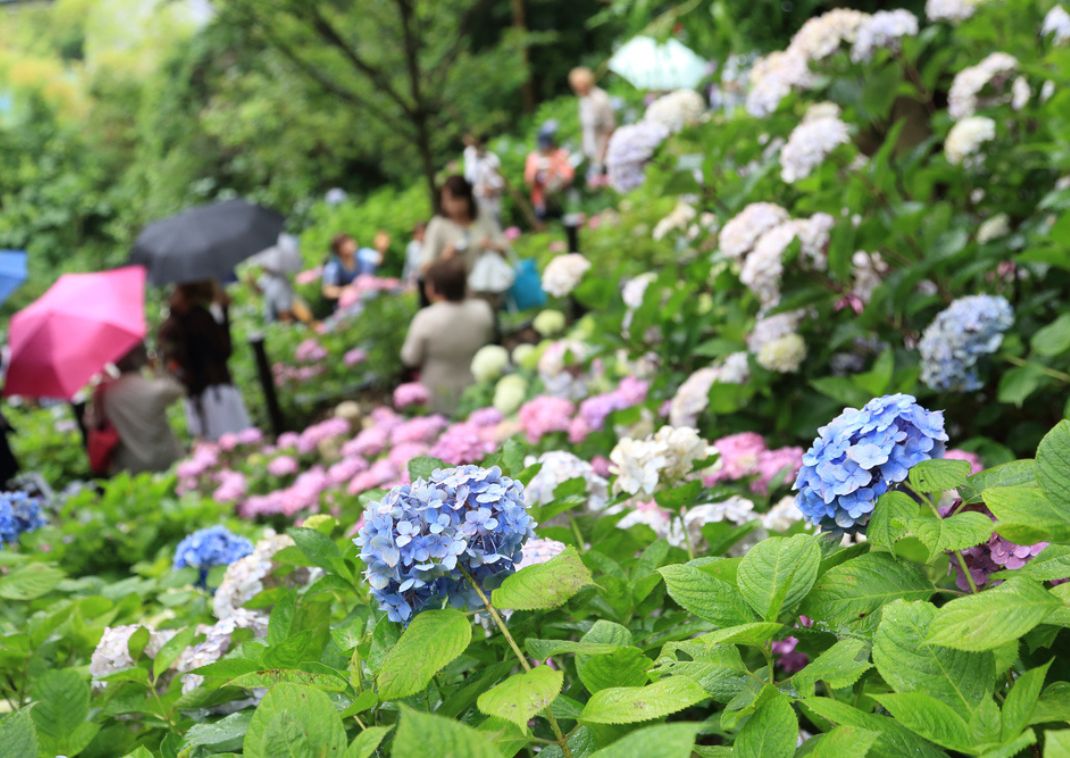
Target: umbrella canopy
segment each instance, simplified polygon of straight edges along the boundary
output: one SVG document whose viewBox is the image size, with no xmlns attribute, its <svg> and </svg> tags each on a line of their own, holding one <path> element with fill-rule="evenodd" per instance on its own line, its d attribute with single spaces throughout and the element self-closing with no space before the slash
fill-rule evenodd
<svg viewBox="0 0 1070 758">
<path fill-rule="evenodd" d="M 145 270 L 139 267 L 128 267 L 106 272 L 64 275 L 38 300 L 12 317 L 9 332 L 11 355 L 3 394 L 39 397 L 70 398 L 107 364 L 121 357 L 146 336 L 147 331 L 144 313 Z"/>
<path fill-rule="evenodd" d="M 663 43 L 646 36 L 639 36 L 630 40 L 617 50 L 608 63 L 609 69 L 639 89 L 659 91 L 694 88 L 709 72 L 709 63 L 677 40 L 670 39 Z"/>
<path fill-rule="evenodd" d="M 27 279 L 27 255 L 25 251 L 13 250 L 0 250 L 0 303 L 4 302 Z"/>
<path fill-rule="evenodd" d="M 271 247 L 258 253 L 248 260 L 249 264 L 256 265 L 274 272 L 283 274 L 300 272 L 303 268 L 303 263 L 300 252 L 298 239 L 292 235 L 282 233 L 278 238 L 277 243 Z"/>
<path fill-rule="evenodd" d="M 150 283 L 157 285 L 226 278 L 239 262 L 274 245 L 283 229 L 283 218 L 273 211 L 239 199 L 235 199 L 189 209 L 177 215 L 151 224 L 143 230 L 135 242 L 130 258 L 131 263 L 145 266 L 148 270 Z"/>
</svg>

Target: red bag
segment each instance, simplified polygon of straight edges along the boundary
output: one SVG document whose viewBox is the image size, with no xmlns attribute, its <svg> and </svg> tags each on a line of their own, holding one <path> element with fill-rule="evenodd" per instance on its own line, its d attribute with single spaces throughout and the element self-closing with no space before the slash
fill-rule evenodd
<svg viewBox="0 0 1070 758">
<path fill-rule="evenodd" d="M 102 385 L 94 395 L 93 410 L 96 417 L 94 425 L 88 430 L 87 451 L 91 474 L 98 476 L 105 476 L 109 474 L 112 459 L 121 439 L 117 431 L 107 418 L 104 412 L 103 398 L 106 386 Z"/>
</svg>

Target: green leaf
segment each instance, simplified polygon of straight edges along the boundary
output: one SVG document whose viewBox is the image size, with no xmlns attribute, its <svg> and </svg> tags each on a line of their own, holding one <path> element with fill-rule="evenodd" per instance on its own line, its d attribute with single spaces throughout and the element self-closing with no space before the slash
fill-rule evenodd
<svg viewBox="0 0 1070 758">
<path fill-rule="evenodd" d="M 1044 732 L 1045 742 L 1045 746 L 1043 758 L 1067 758 L 1070 754 L 1070 729 L 1054 730 Z"/>
<path fill-rule="evenodd" d="M 802 605 L 801 613 L 836 627 L 865 619 L 883 605 L 897 599 L 927 599 L 934 589 L 921 567 L 909 562 L 899 560 L 886 553 L 867 553 L 830 569 L 820 578 Z"/>
<path fill-rule="evenodd" d="M 1040 541 L 1070 539 L 1070 502 L 1061 507 L 1039 487 L 1018 486 L 1014 487 L 998 487 L 986 489 L 982 495 L 987 506 L 999 520 L 995 530 L 1002 536 L 1018 544 L 1033 544 Z"/>
<path fill-rule="evenodd" d="M 563 672 L 552 669 L 547 666 L 540 666 L 528 672 L 512 676 L 479 696 L 477 706 L 484 714 L 501 718 L 513 722 L 522 730 L 526 730 L 528 720 L 548 706 L 561 691 L 563 680 Z"/>
<path fill-rule="evenodd" d="M 253 758 L 343 758 L 347 748 L 346 732 L 338 713 L 326 694 L 312 687 L 292 684 L 280 684 L 270 690 L 255 710 L 247 730 L 243 747 L 243 755 Z"/>
<path fill-rule="evenodd" d="M 449 467 L 445 462 L 440 459 L 428 456 L 418 456 L 409 460 L 408 467 L 411 481 L 415 481 L 419 479 L 428 479 L 436 469 L 444 469 Z"/>
<path fill-rule="evenodd" d="M 1033 486 L 1037 485 L 1036 474 L 1036 465 L 1034 460 L 1016 460 L 986 469 L 971 476 L 964 487 L 959 488 L 960 495 L 969 502 L 975 502 L 986 489 L 997 487 Z"/>
<path fill-rule="evenodd" d="M 1043 666 L 1028 670 L 1018 677 L 1005 699 L 1002 710 L 1001 741 L 1007 742 L 1016 738 L 1030 723 L 1037 705 L 1051 661 Z"/>
<path fill-rule="evenodd" d="M 874 666 L 869 662 L 870 646 L 864 640 L 848 638 L 839 641 L 823 652 L 803 669 L 794 675 L 792 680 L 800 692 L 812 696 L 816 682 L 825 681 L 833 690 L 851 686 L 867 671 Z"/>
<path fill-rule="evenodd" d="M 664 579 L 669 596 L 679 605 L 699 618 L 722 627 L 738 625 L 753 620 L 753 614 L 737 589 L 727 582 L 720 580 L 693 566 L 686 564 L 675 564 L 661 567 L 658 571 Z"/>
<path fill-rule="evenodd" d="M 1031 340 L 1032 351 L 1043 357 L 1055 357 L 1070 349 L 1070 314 L 1064 313 L 1053 322 L 1035 332 Z"/>
<path fill-rule="evenodd" d="M 923 511 L 912 519 L 909 525 L 911 533 L 921 541 L 933 557 L 944 551 L 960 550 L 982 544 L 990 538 L 994 528 L 994 523 L 987 515 L 973 511 L 962 512 L 944 519 L 929 511 Z"/>
<path fill-rule="evenodd" d="M 313 529 L 307 528 L 290 528 L 286 533 L 295 540 L 296 545 L 312 565 L 322 568 L 330 573 L 337 574 L 347 579 L 351 579 L 351 574 L 336 543 L 327 536 Z"/>
<path fill-rule="evenodd" d="M 962 752 L 971 752 L 972 741 L 967 723 L 953 708 L 929 695 L 921 692 L 875 695 L 871 696 L 893 715 L 895 719 L 912 731 L 930 741 L 945 748 Z"/>
<path fill-rule="evenodd" d="M 436 673 L 464 652 L 471 640 L 471 624 L 465 615 L 456 609 L 424 611 L 416 615 L 393 648 L 387 653 L 377 677 L 378 692 L 381 701 L 396 700 L 423 691 Z"/>
<path fill-rule="evenodd" d="M 370 758 L 375 752 L 388 733 L 393 729 L 393 725 L 389 726 L 372 726 L 365 729 L 355 737 L 345 753 L 344 758 Z"/>
<path fill-rule="evenodd" d="M 636 730 L 606 747 L 591 754 L 590 758 L 687 758 L 691 755 L 697 733 L 702 726 L 699 724 L 680 722 L 644 727 Z"/>
<path fill-rule="evenodd" d="M 914 758 L 946 758 L 946 754 L 933 746 L 891 718 L 862 711 L 846 703 L 829 698 L 806 698 L 803 703 L 806 709 L 835 724 L 850 726 L 869 731 L 880 734 L 870 751 L 869 758 L 901 758 L 908 755 Z"/>
<path fill-rule="evenodd" d="M 784 628 L 783 624 L 772 622 L 754 622 L 722 629 L 702 635 L 692 640 L 697 643 L 701 643 L 710 649 L 719 645 L 730 644 L 760 645 L 776 636 Z"/>
<path fill-rule="evenodd" d="M 1035 705 L 1034 712 L 1030 720 L 1030 724 L 1042 724 L 1047 723 L 1070 722 L 1070 682 L 1061 681 L 1053 683 L 1044 689 Z"/>
<path fill-rule="evenodd" d="M 1070 576 L 1070 545 L 1049 545 L 1038 555 L 1022 567 L 1014 570 L 1018 576 L 1028 577 L 1040 581 L 1049 581 L 1062 579 Z"/>
<path fill-rule="evenodd" d="M 1043 368 L 1035 364 L 1030 363 L 1023 366 L 1019 366 L 1006 370 L 1000 378 L 997 397 L 1000 402 L 1012 404 L 1020 408 L 1029 397 L 1047 381 Z"/>
<path fill-rule="evenodd" d="M 1038 446 L 1036 457 L 1036 468 L 1038 482 L 1055 505 L 1066 514 L 1070 509 L 1070 421 L 1063 420 L 1047 433 Z"/>
<path fill-rule="evenodd" d="M 191 726 L 187 731 L 184 737 L 183 749 L 191 750 L 198 747 L 212 748 L 212 752 L 232 751 L 240 749 L 252 717 L 252 711 L 242 711 L 226 716 L 218 721 L 197 723 Z"/>
<path fill-rule="evenodd" d="M 7 575 L 0 577 L 0 599 L 20 601 L 32 600 L 45 595 L 53 590 L 66 576 L 64 572 L 53 566 L 35 563 L 14 569 Z"/>
<path fill-rule="evenodd" d="M 847 756 L 854 758 L 865 758 L 869 753 L 880 736 L 878 732 L 866 730 L 857 727 L 847 726 L 839 726 L 824 734 L 818 735 L 805 743 L 798 754 L 799 758 L 843 758 Z"/>
<path fill-rule="evenodd" d="M 582 711 L 581 720 L 588 723 L 613 724 L 637 723 L 667 716 L 692 706 L 708 698 L 704 689 L 695 681 L 686 677 L 674 676 L 640 687 L 619 687 L 604 689 L 593 694 Z"/>
<path fill-rule="evenodd" d="M 798 723 L 793 707 L 786 696 L 778 693 L 760 705 L 753 715 L 747 721 L 737 735 L 733 753 L 738 758 L 790 758 L 794 755 L 798 734 Z"/>
<path fill-rule="evenodd" d="M 991 695 L 995 672 L 993 656 L 988 652 L 968 652 L 924 643 L 938 610 L 929 603 L 897 601 L 885 606 L 873 642 L 873 659 L 879 673 L 897 693 L 923 691 L 964 713 L 972 712 Z"/>
<path fill-rule="evenodd" d="M 922 493 L 939 493 L 956 488 L 966 483 L 970 473 L 970 465 L 968 461 L 949 459 L 933 459 L 919 462 L 909 470 L 909 482 L 916 491 Z"/>
<path fill-rule="evenodd" d="M 99 725 L 86 722 L 89 714 L 90 687 L 75 670 L 71 669 L 49 670 L 33 682 L 33 693 L 36 704 L 31 712 L 41 749 L 53 755 L 74 755 L 86 748 L 99 729 Z"/>
<path fill-rule="evenodd" d="M 453 756 L 468 758 L 501 758 L 501 754 L 490 737 L 460 722 L 423 712 L 401 705 L 401 719 L 391 752 L 392 758 L 426 758 L 430 755 Z"/>
<path fill-rule="evenodd" d="M 500 609 L 527 610 L 552 609 L 563 605 L 581 589 L 594 583 L 590 573 L 572 546 L 545 563 L 529 566 L 507 577 L 499 588 L 494 590 L 491 598 L 493 605 Z"/>
<path fill-rule="evenodd" d="M 906 493 L 894 490 L 884 494 L 878 499 L 866 532 L 868 542 L 875 548 L 891 550 L 896 542 L 909 534 L 909 521 L 919 513 L 920 505 Z"/>
<path fill-rule="evenodd" d="M 658 678 L 676 675 L 683 675 L 695 680 L 718 702 L 726 703 L 739 694 L 751 673 L 743 661 L 739 649 L 732 645 L 723 645 L 709 649 L 702 648 L 689 642 L 681 643 L 670 643 L 665 646 L 652 672 Z M 687 656 L 687 660 L 679 660 L 675 657 L 677 649 Z"/>
<path fill-rule="evenodd" d="M 250 690 L 257 689 L 270 688 L 282 683 L 299 684 L 313 687 L 328 692 L 344 692 L 347 688 L 347 682 L 339 674 L 309 671 L 293 668 L 270 668 L 242 674 L 228 681 L 225 685 Z"/>
<path fill-rule="evenodd" d="M 1039 624 L 1053 611 L 1061 607 L 1060 601 L 1040 584 L 1017 576 L 992 589 L 976 594 L 954 599 L 939 609 L 930 626 L 927 642 L 956 649 L 980 651 L 993 649 L 1009 641 L 1016 640 Z"/>
<path fill-rule="evenodd" d="M 189 627 L 177 633 L 162 646 L 153 659 L 153 680 L 159 679 L 162 674 L 167 671 L 179 656 L 192 642 L 197 635 L 196 627 Z"/>
<path fill-rule="evenodd" d="M 647 673 L 653 662 L 637 648 L 632 646 L 632 636 L 628 629 L 618 624 L 604 620 L 598 620 L 581 639 L 581 644 L 607 644 L 616 645 L 621 648 L 613 653 L 596 655 L 578 654 L 576 660 L 577 673 L 587 692 L 593 693 L 613 687 L 632 686 L 640 686 L 648 681 Z"/>
<path fill-rule="evenodd" d="M 24 709 L 7 715 L 0 719 L 0 744 L 7 755 L 14 756 L 32 757 L 38 755 L 38 740 L 33 721 L 28 710 Z"/>
<path fill-rule="evenodd" d="M 523 645 L 532 658 L 542 661 L 555 655 L 568 654 L 602 655 L 615 653 L 625 648 L 626 646 L 608 643 L 579 642 L 575 641 L 528 638 Z"/>
<path fill-rule="evenodd" d="M 816 580 L 821 561 L 821 552 L 816 540 L 810 535 L 800 534 L 788 538 L 780 537 L 768 538 L 749 549 L 738 567 L 737 582 L 743 598 L 766 621 L 775 621 L 782 611 L 789 612 L 809 593 Z"/>
</svg>

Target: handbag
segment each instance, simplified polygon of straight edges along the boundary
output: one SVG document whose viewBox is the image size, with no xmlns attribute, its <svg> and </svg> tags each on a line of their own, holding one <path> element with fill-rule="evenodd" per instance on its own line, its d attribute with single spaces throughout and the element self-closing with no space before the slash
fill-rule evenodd
<svg viewBox="0 0 1070 758">
<path fill-rule="evenodd" d="M 540 274 L 536 262 L 532 259 L 522 259 L 516 266 L 515 278 L 509 293 L 509 299 L 510 307 L 517 311 L 531 310 L 544 306 L 548 298 L 542 287 Z"/>
<path fill-rule="evenodd" d="M 120 438 L 118 432 L 105 415 L 103 401 L 105 387 L 103 386 L 95 391 L 93 405 L 95 418 L 92 427 L 88 430 L 87 439 L 87 451 L 91 474 L 98 476 L 105 476 L 110 473 L 112 459 L 120 443 Z"/>
<path fill-rule="evenodd" d="M 498 294 L 508 291 L 515 281 L 515 271 L 508 261 L 499 253 L 491 251 L 487 251 L 480 254 L 473 266 L 468 279 L 468 286 L 474 292 L 486 292 Z"/>
</svg>

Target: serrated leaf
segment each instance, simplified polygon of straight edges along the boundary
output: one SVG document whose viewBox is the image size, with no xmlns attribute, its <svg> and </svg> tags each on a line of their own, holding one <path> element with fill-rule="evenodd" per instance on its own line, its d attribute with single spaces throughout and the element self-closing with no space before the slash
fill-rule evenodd
<svg viewBox="0 0 1070 758">
<path fill-rule="evenodd" d="M 696 682 L 686 677 L 673 676 L 642 687 L 618 687 L 601 690 L 593 694 L 581 713 L 581 720 L 588 723 L 611 724 L 637 723 L 667 716 L 692 706 L 708 698 L 704 689 Z"/>
<path fill-rule="evenodd" d="M 847 638 L 836 642 L 801 670 L 793 676 L 792 680 L 799 691 L 805 695 L 812 695 L 816 682 L 824 680 L 833 690 L 851 686 L 867 671 L 874 666 L 869 661 L 870 645 L 861 639 Z"/>
<path fill-rule="evenodd" d="M 593 753 L 589 758 L 689 758 L 692 752 L 696 736 L 702 725 L 693 723 L 680 722 L 640 728 L 617 740 L 608 746 Z"/>
<path fill-rule="evenodd" d="M 1044 732 L 1045 742 L 1045 748 L 1043 758 L 1065 758 L 1070 755 L 1070 729 L 1052 730 Z"/>
<path fill-rule="evenodd" d="M 971 752 L 972 742 L 967 723 L 953 708 L 929 695 L 921 692 L 873 695 L 874 699 L 890 712 L 895 719 L 912 731 L 930 741 L 945 748 L 962 752 Z"/>
<path fill-rule="evenodd" d="M 987 515 L 973 511 L 962 512 L 943 519 L 930 511 L 919 514 L 911 520 L 909 526 L 911 533 L 921 541 L 933 556 L 945 551 L 960 550 L 978 545 L 987 541 L 991 535 L 995 524 Z"/>
<path fill-rule="evenodd" d="M 852 726 L 868 731 L 877 732 L 879 736 L 871 749 L 868 758 L 901 758 L 906 755 L 915 758 L 946 758 L 946 754 L 891 718 L 862 711 L 846 703 L 829 698 L 806 698 L 803 702 L 806 709 L 834 724 Z"/>
<path fill-rule="evenodd" d="M 582 589 L 593 584 L 592 576 L 572 546 L 545 563 L 529 566 L 507 577 L 498 588 L 493 591 L 491 599 L 494 606 L 500 609 L 525 610 L 551 609 L 561 606 Z"/>
<path fill-rule="evenodd" d="M 658 571 L 664 579 L 669 596 L 683 608 L 701 619 L 722 627 L 733 626 L 753 620 L 754 616 L 738 590 L 730 584 L 714 577 L 695 567 L 684 563 L 660 567 Z"/>
<path fill-rule="evenodd" d="M 395 700 L 423 691 L 436 673 L 464 652 L 471 640 L 471 624 L 465 615 L 456 609 L 423 611 L 413 618 L 412 622 L 386 656 L 376 678 L 379 696 L 382 701 Z"/>
<path fill-rule="evenodd" d="M 198 747 L 211 748 L 213 752 L 219 752 L 240 749 L 252 717 L 252 711 L 241 711 L 227 716 L 215 722 L 208 722 L 196 723 L 189 728 L 184 736 L 183 749 L 192 749 Z"/>
<path fill-rule="evenodd" d="M 159 679 L 162 674 L 167 671 L 178 657 L 192 642 L 197 635 L 196 627 L 189 627 L 178 632 L 162 646 L 153 659 L 153 679 Z"/>
<path fill-rule="evenodd" d="M 541 661 L 556 655 L 569 654 L 602 655 L 615 653 L 627 646 L 605 643 L 579 642 L 575 641 L 528 638 L 523 645 L 532 658 Z"/>
<path fill-rule="evenodd" d="M 501 754 L 496 747 L 491 737 L 457 721 L 426 713 L 401 705 L 401 720 L 392 747 L 391 758 L 426 758 L 430 755 L 453 756 L 468 758 L 501 758 Z"/>
<path fill-rule="evenodd" d="M 1057 580 L 1070 577 L 1070 545 L 1050 545 L 1020 568 L 1015 570 L 1017 575 L 1043 581 Z"/>
<path fill-rule="evenodd" d="M 257 707 L 250 721 L 243 745 L 243 755 L 253 758 L 307 758 L 312 755 L 321 758 L 343 758 L 347 745 L 346 733 L 340 717 L 326 694 L 315 688 L 291 684 L 280 684 L 270 690 Z"/>
<path fill-rule="evenodd" d="M 1041 585 L 1031 580 L 1015 577 L 992 589 L 973 595 L 954 599 L 940 608 L 931 623 L 927 642 L 960 650 L 980 651 L 993 649 L 1007 642 L 1018 639 L 1039 624 L 1053 611 L 1061 607 L 1061 602 Z"/>
<path fill-rule="evenodd" d="M 548 706 L 560 692 L 563 684 L 563 673 L 545 666 L 539 666 L 528 672 L 512 676 L 479 696 L 477 706 L 484 714 L 504 719 L 515 724 L 522 730 L 527 729 L 527 723 L 534 715 Z"/>
<path fill-rule="evenodd" d="M 450 468 L 445 462 L 440 459 L 428 456 L 418 456 L 409 460 L 408 465 L 408 469 L 411 481 L 415 481 L 419 479 L 429 479 L 433 472 L 438 469 Z"/>
<path fill-rule="evenodd" d="M 739 649 L 732 645 L 722 645 L 711 649 L 699 648 L 688 643 L 677 643 L 679 648 L 666 644 L 651 673 L 658 678 L 677 675 L 686 676 L 698 682 L 717 702 L 726 703 L 739 694 L 746 679 L 752 675 L 743 661 Z M 677 660 L 675 654 L 676 648 L 687 654 L 687 660 Z"/>
<path fill-rule="evenodd" d="M 1070 682 L 1060 681 L 1053 683 L 1044 689 L 1035 705 L 1034 712 L 1030 720 L 1030 725 L 1037 724 L 1065 722 L 1070 723 Z"/>
<path fill-rule="evenodd" d="M 778 693 L 760 705 L 743 726 L 736 738 L 733 754 L 739 758 L 790 758 L 794 755 L 798 734 L 798 721 L 791 703 L 784 695 Z"/>
<path fill-rule="evenodd" d="M 36 704 L 31 712 L 41 749 L 55 755 L 75 755 L 86 747 L 99 729 L 99 725 L 88 723 L 90 692 L 89 684 L 73 669 L 58 669 L 46 672 L 33 682 L 33 693 Z"/>
<path fill-rule="evenodd" d="M 866 531 L 868 543 L 875 548 L 891 550 L 895 543 L 909 533 L 909 521 L 919 513 L 920 505 L 906 493 L 894 490 L 884 494 L 878 500 Z"/>
<path fill-rule="evenodd" d="M 14 569 L 10 573 L 0 577 L 0 598 L 8 600 L 22 601 L 35 599 L 51 592 L 66 576 L 63 571 L 53 566 L 35 563 Z"/>
<path fill-rule="evenodd" d="M 332 574 L 336 574 L 348 580 L 352 578 L 349 570 L 336 543 L 327 536 L 314 529 L 306 528 L 290 528 L 287 533 L 295 542 L 297 547 L 312 565 L 319 567 Z"/>
<path fill-rule="evenodd" d="M 922 493 L 939 493 L 956 488 L 966 483 L 970 473 L 970 465 L 967 461 L 952 459 L 932 459 L 918 463 L 911 468 L 909 474 L 909 482 L 916 491 Z"/>
<path fill-rule="evenodd" d="M 393 729 L 393 725 L 388 726 L 372 726 L 365 729 L 355 737 L 347 749 L 344 758 L 371 758 L 387 734 Z"/>
<path fill-rule="evenodd" d="M 1016 738 L 1030 723 L 1037 705 L 1051 661 L 1043 666 L 1028 670 L 1018 677 L 1005 699 L 1002 710 L 1001 741 L 1006 742 Z"/>
<path fill-rule="evenodd" d="M 959 494 L 969 502 L 974 502 L 986 489 L 994 487 L 1036 486 L 1036 462 L 1032 460 L 1016 460 L 987 469 L 972 475 L 964 486 L 959 488 Z"/>
<path fill-rule="evenodd" d="M 801 607 L 801 613 L 819 621 L 835 627 L 864 619 L 885 604 L 897 599 L 927 599 L 933 592 L 933 586 L 924 573 L 923 569 L 915 564 L 899 560 L 886 553 L 867 553 L 832 568 L 820 577 Z"/>
<path fill-rule="evenodd" d="M 769 538 L 750 548 L 739 565 L 737 575 L 737 583 L 744 600 L 766 621 L 775 621 L 782 611 L 789 612 L 809 593 L 816 580 L 821 561 L 821 552 L 815 539 L 811 535 L 800 534 L 788 538 L 778 537 Z"/>
<path fill-rule="evenodd" d="M 314 672 L 291 668 L 271 668 L 246 673 L 233 678 L 227 682 L 227 686 L 237 687 L 250 690 L 269 688 L 281 683 L 297 684 L 315 687 L 326 692 L 342 692 L 346 690 L 348 685 L 341 676 L 334 674 Z"/>
<path fill-rule="evenodd" d="M 1070 314 L 1063 313 L 1053 322 L 1036 331 L 1031 338 L 1031 348 L 1037 354 L 1044 357 L 1055 357 L 1070 349 Z"/>
<path fill-rule="evenodd" d="M 632 637 L 628 629 L 618 624 L 604 620 L 598 620 L 581 639 L 582 644 L 607 644 L 616 645 L 620 648 L 613 653 L 593 655 L 579 653 L 576 658 L 577 673 L 585 688 L 591 693 L 614 687 L 631 686 L 640 686 L 648 681 L 647 673 L 653 662 L 640 650 L 632 645 Z"/>
<path fill-rule="evenodd" d="M 880 624 L 874 636 L 873 659 L 878 671 L 888 684 L 898 693 L 924 691 L 964 713 L 972 711 L 991 695 L 995 672 L 992 654 L 988 652 L 968 652 L 924 643 L 937 610 L 930 603 L 897 601 L 886 606 L 882 611 Z"/>
<path fill-rule="evenodd" d="M 0 745 L 11 756 L 24 756 L 30 758 L 38 755 L 38 740 L 33 721 L 28 710 L 23 709 L 0 718 Z"/>
<path fill-rule="evenodd" d="M 1070 508 L 1070 421 L 1063 420 L 1047 433 L 1038 446 L 1036 457 L 1036 471 L 1038 482 L 1054 504 L 1064 510 Z"/>
<path fill-rule="evenodd" d="M 701 643 L 710 648 L 726 644 L 760 645 L 776 636 L 784 628 L 783 624 L 772 622 L 755 622 L 734 626 L 701 635 L 693 641 Z"/>
<path fill-rule="evenodd" d="M 1005 538 L 1018 544 L 1033 544 L 1040 541 L 1070 539 L 1070 504 L 1064 507 L 1057 504 L 1039 487 L 1018 486 L 1014 487 L 996 487 L 985 490 L 983 496 L 985 503 L 999 520 L 995 530 Z"/>
<path fill-rule="evenodd" d="M 880 736 L 878 732 L 872 731 L 850 726 L 839 726 L 824 734 L 818 735 L 806 742 L 797 754 L 798 758 L 843 758 L 847 756 L 854 758 L 865 758 L 869 753 Z"/>
</svg>

